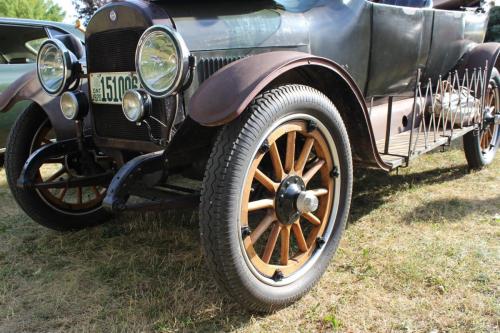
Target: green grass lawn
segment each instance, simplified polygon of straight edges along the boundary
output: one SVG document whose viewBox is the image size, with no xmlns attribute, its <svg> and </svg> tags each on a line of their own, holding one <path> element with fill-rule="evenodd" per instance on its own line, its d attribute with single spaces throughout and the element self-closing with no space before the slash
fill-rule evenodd
<svg viewBox="0 0 500 333">
<path fill-rule="evenodd" d="M 357 172 L 351 218 L 338 252 L 324 277 L 313 291 L 293 306 L 268 316 L 257 316 L 245 312 L 239 304 L 234 304 L 217 289 L 201 256 L 196 215 L 188 212 L 153 215 L 125 215 L 103 226 L 74 233 L 57 233 L 36 225 L 17 208 L 5 183 L 5 174 L 0 170 L 0 332 L 163 332 L 180 331 L 309 332 L 313 331 L 378 332 L 499 332 L 500 324 L 500 159 L 483 171 L 469 173 L 461 150 L 425 155 L 409 168 L 390 175 L 374 171 Z"/>
</svg>

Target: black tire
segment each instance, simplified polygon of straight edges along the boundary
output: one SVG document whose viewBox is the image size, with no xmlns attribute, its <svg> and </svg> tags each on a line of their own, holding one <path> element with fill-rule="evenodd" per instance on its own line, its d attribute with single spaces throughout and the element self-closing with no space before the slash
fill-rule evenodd
<svg viewBox="0 0 500 333">
<path fill-rule="evenodd" d="M 467 162 L 470 169 L 480 169 L 490 164 L 494 159 L 500 143 L 500 130 L 499 125 L 494 126 L 492 124 L 490 130 L 493 132 L 491 144 L 487 149 L 481 146 L 481 141 L 484 131 L 483 129 L 479 132 L 473 131 L 466 134 L 463 139 L 464 150 Z M 495 111 L 498 115 L 500 111 L 500 75 L 497 69 L 493 69 L 489 84 L 494 91 L 494 97 Z"/>
<path fill-rule="evenodd" d="M 31 148 L 35 135 L 39 130 L 48 120 L 47 116 L 43 110 L 36 104 L 30 104 L 19 116 L 13 126 L 8 139 L 5 157 L 5 168 L 9 187 L 14 198 L 18 204 L 26 214 L 36 222 L 48 228 L 60 231 L 76 230 L 96 225 L 107 221 L 110 217 L 100 205 L 94 209 L 76 214 L 76 213 L 67 212 L 62 208 L 54 207 L 46 202 L 38 192 L 34 189 L 21 189 L 15 185 L 25 162 L 31 153 Z"/>
<path fill-rule="evenodd" d="M 238 303 L 252 311 L 269 312 L 289 305 L 299 299 L 316 284 L 326 269 L 337 248 L 348 218 L 351 199 L 353 176 L 351 149 L 346 129 L 339 113 L 331 101 L 320 92 L 310 87 L 299 85 L 286 85 L 263 93 L 257 97 L 244 113 L 237 119 L 221 129 L 207 165 L 201 196 L 200 215 L 200 229 L 202 245 L 210 268 L 219 286 L 223 289 Z M 287 284 L 277 286 L 266 283 L 252 272 L 241 247 L 242 234 L 239 225 L 241 192 L 244 175 L 265 137 L 265 133 L 278 123 L 289 117 L 302 112 L 322 123 L 334 142 L 339 161 L 340 179 L 340 192 L 337 214 L 327 218 L 333 222 L 333 230 L 323 246 L 321 254 L 311 267 L 299 278 Z"/>
</svg>

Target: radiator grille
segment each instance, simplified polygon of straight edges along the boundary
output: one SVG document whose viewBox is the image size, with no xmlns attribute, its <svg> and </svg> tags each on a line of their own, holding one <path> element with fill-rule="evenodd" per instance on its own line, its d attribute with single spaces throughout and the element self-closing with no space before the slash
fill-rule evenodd
<svg viewBox="0 0 500 333">
<path fill-rule="evenodd" d="M 198 76 L 200 83 L 207 79 L 220 69 L 225 66 L 237 60 L 241 59 L 241 57 L 215 57 L 213 58 L 201 58 L 198 64 Z"/>
<path fill-rule="evenodd" d="M 143 28 L 126 29 L 114 30 L 96 33 L 90 36 L 87 41 L 87 58 L 88 72 L 114 72 L 135 71 L 135 52 L 138 41 L 144 30 Z M 91 107 L 93 116 L 95 129 L 98 136 L 120 139 L 143 141 L 149 141 L 148 129 L 144 126 L 139 127 L 127 120 L 124 116 L 120 105 L 105 105 L 92 103 Z M 153 113 L 157 118 L 162 119 L 162 114 L 165 109 L 165 103 L 160 100 L 153 99 Z M 155 122 L 151 122 L 152 131 L 153 135 L 157 138 L 161 136 L 161 125 Z"/>
</svg>

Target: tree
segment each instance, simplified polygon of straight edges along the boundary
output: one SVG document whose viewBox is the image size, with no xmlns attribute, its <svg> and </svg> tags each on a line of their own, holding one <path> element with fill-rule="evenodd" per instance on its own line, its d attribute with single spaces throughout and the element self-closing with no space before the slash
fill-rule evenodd
<svg viewBox="0 0 500 333">
<path fill-rule="evenodd" d="M 110 0 L 71 0 L 78 14 L 78 18 L 84 22 L 85 26 L 97 9 L 112 1 Z"/>
<path fill-rule="evenodd" d="M 493 7 L 490 13 L 490 18 L 488 26 L 488 31 L 486 35 L 486 41 L 489 41 L 500 42 L 500 7 Z"/>
<path fill-rule="evenodd" d="M 60 6 L 56 4 L 54 4 L 52 0 L 0 0 L 0 17 L 5 17 L 24 18 L 55 21 L 62 21 L 66 14 Z"/>
</svg>

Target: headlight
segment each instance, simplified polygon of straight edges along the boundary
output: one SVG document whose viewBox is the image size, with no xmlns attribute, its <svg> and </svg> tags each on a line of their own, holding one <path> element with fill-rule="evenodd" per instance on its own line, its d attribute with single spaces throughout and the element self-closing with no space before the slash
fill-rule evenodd
<svg viewBox="0 0 500 333">
<path fill-rule="evenodd" d="M 60 106 L 64 117 L 69 120 L 76 120 L 83 119 L 86 115 L 88 111 L 88 101 L 86 95 L 80 91 L 74 92 L 64 92 L 61 97 L 60 102 Z"/>
<path fill-rule="evenodd" d="M 37 60 L 37 71 L 39 80 L 43 89 L 50 95 L 60 95 L 65 90 L 74 82 L 73 71 L 74 67 L 77 62 L 76 58 L 72 52 L 68 50 L 64 44 L 60 41 L 55 39 L 51 39 L 44 42 L 40 48 Z"/>
<path fill-rule="evenodd" d="M 150 112 L 151 106 L 151 98 L 149 94 L 142 90 L 138 89 L 139 90 L 129 90 L 124 94 L 122 104 L 122 110 L 125 116 L 129 121 L 134 122 L 139 122 Z"/>
<path fill-rule="evenodd" d="M 155 97 L 163 97 L 173 94 L 184 82 L 188 73 L 189 51 L 182 37 L 177 32 L 166 26 L 157 26 L 151 27 L 144 32 L 140 39 L 137 47 L 135 60 L 139 78 L 142 85 L 148 93 Z"/>
</svg>

